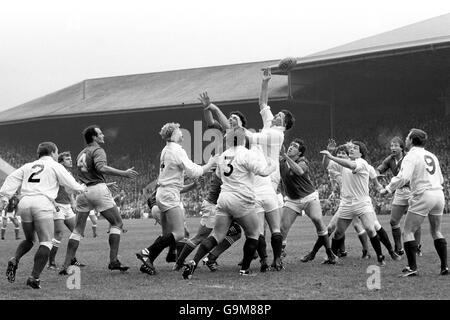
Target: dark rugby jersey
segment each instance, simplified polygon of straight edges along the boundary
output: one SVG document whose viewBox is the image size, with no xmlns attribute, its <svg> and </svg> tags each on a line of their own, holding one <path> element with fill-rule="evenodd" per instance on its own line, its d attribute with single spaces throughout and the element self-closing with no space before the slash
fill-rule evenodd
<svg viewBox="0 0 450 320">
<path fill-rule="evenodd" d="M 77 158 L 77 175 L 79 180 L 83 183 L 88 186 L 93 185 L 100 183 L 107 183 L 103 175 L 99 170 L 102 166 L 107 165 L 107 158 L 104 149 L 96 144 L 91 144 L 81 151 Z"/>
<path fill-rule="evenodd" d="M 316 191 L 316 190 L 309 176 L 309 170 L 308 161 L 303 157 L 298 159 L 296 163 L 306 165 L 306 169 L 303 175 L 298 175 L 288 167 L 287 163 L 285 159 L 280 159 L 280 172 L 281 178 L 283 185 L 284 190 L 286 194 L 289 198 L 294 200 L 303 198 L 307 196 Z"/>
<path fill-rule="evenodd" d="M 393 175 L 395 176 L 399 173 L 404 155 L 403 153 L 402 158 L 400 161 L 396 162 L 395 158 L 393 154 L 391 154 L 378 166 L 377 170 L 382 174 L 386 172 L 386 171 L 390 169 Z"/>
<path fill-rule="evenodd" d="M 212 174 L 212 175 L 208 189 L 209 190 L 206 199 L 209 202 L 213 204 L 217 204 L 217 202 L 221 189 L 222 182 L 220 178 L 215 175 L 217 174 L 213 173 Z"/>
<path fill-rule="evenodd" d="M 60 186 L 58 192 L 58 194 L 55 200 L 56 203 L 63 204 L 71 204 L 71 200 L 69 195 L 65 189 L 64 187 Z"/>
</svg>

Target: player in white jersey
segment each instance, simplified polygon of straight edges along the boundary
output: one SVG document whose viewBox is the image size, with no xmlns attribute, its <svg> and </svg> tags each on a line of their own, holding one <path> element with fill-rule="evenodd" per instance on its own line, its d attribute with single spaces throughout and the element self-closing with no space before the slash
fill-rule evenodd
<svg viewBox="0 0 450 320">
<path fill-rule="evenodd" d="M 17 212 L 21 217 L 24 234 L 26 239 L 19 244 L 14 257 L 9 260 L 6 274 L 9 282 L 14 282 L 17 268 L 21 257 L 32 249 L 35 238 L 36 231 L 40 245 L 35 255 L 33 269 L 31 275 L 27 281 L 27 285 L 35 289 L 40 289 L 40 281 L 39 277 L 47 262 L 52 246 L 52 240 L 54 231 L 53 214 L 55 210 L 54 201 L 56 197 L 60 186 L 66 187 L 68 190 L 82 192 L 86 191 L 86 186 L 78 184 L 75 180 L 63 166 L 56 162 L 58 154 L 58 148 L 53 142 L 44 142 L 38 145 L 37 152 L 39 159 L 33 162 L 28 163 L 16 170 L 8 176 L 0 190 L 1 210 L 20 187 L 20 201 L 18 205 Z"/>
<path fill-rule="evenodd" d="M 440 259 L 441 265 L 441 275 L 448 275 L 449 271 L 447 261 L 447 242 L 441 232 L 441 224 L 445 200 L 443 190 L 443 186 L 444 181 L 440 166 L 439 161 L 435 155 L 424 148 L 428 138 L 427 134 L 423 130 L 412 128 L 405 140 L 405 146 L 409 150 L 402 162 L 400 172 L 391 181 L 381 193 L 386 194 L 387 192 L 391 193 L 408 183 L 410 184 L 411 194 L 403 232 L 404 249 L 408 260 L 408 265 L 402 276 L 413 276 L 417 275 L 416 253 L 418 245 L 414 237 L 414 233 L 419 227 L 427 216 L 429 220 L 431 235 L 434 241 L 434 245 Z"/>
<path fill-rule="evenodd" d="M 254 175 L 269 176 L 276 168 L 275 164 L 269 160 L 267 165 L 265 161 L 258 160 L 258 155 L 244 147 L 246 139 L 244 129 L 238 128 L 227 133 L 226 142 L 228 149 L 219 157 L 216 171 L 216 175 L 221 178 L 222 182 L 221 191 L 217 202 L 216 213 L 216 219 L 212 235 L 203 240 L 193 260 L 184 268 L 183 275 L 183 279 L 190 279 L 199 262 L 210 250 L 223 241 L 228 231 L 233 219 L 235 219 L 244 230 L 246 237 L 246 241 L 244 245 L 244 257 L 241 268 L 240 274 L 245 275 L 249 274 L 249 268 L 257 247 L 259 234 L 258 219 L 255 210 Z"/>
<path fill-rule="evenodd" d="M 19 201 L 17 196 L 15 194 L 10 200 L 7 206 L 6 207 L 2 212 L 2 217 L 1 238 L 3 240 L 5 240 L 5 236 L 8 220 L 10 220 L 13 224 L 15 228 L 15 239 L 18 240 L 20 239 L 19 234 L 20 228 L 20 224 L 17 217 L 17 205 Z"/>
<path fill-rule="evenodd" d="M 371 199 L 369 195 L 369 178 L 376 179 L 376 173 L 372 166 L 364 159 L 367 153 L 367 149 L 364 143 L 357 141 L 353 141 L 349 153 L 349 159 L 342 159 L 334 156 L 327 150 L 319 152 L 325 155 L 331 160 L 339 164 L 343 167 L 342 172 L 342 180 L 341 199 L 338 211 L 335 213 L 338 218 L 335 232 L 332 241 L 332 248 L 335 253 L 341 247 L 340 243 L 346 230 L 351 223 L 354 217 L 359 217 L 370 239 L 372 245 L 376 253 L 378 262 L 381 266 L 385 265 L 385 258 L 382 251 L 379 237 L 375 228 L 376 218 Z"/>
<path fill-rule="evenodd" d="M 143 273 L 154 275 L 156 271 L 153 265 L 154 261 L 165 248 L 174 245 L 179 241 L 183 239 L 185 234 L 184 227 L 184 216 L 183 211 L 180 206 L 180 192 L 184 185 L 185 172 L 190 178 L 195 178 L 199 177 L 210 170 L 215 164 L 217 157 L 211 157 L 206 165 L 202 166 L 196 164 L 189 159 L 187 154 L 180 144 L 184 139 L 178 123 L 167 123 L 162 128 L 160 132 L 161 137 L 166 141 L 166 145 L 161 153 L 160 160 L 160 173 L 158 179 L 158 183 L 159 187 L 156 194 L 156 202 L 161 212 L 161 222 L 167 233 L 158 237 L 151 246 L 136 253 L 136 257 L 143 263 L 140 269 Z"/>
</svg>

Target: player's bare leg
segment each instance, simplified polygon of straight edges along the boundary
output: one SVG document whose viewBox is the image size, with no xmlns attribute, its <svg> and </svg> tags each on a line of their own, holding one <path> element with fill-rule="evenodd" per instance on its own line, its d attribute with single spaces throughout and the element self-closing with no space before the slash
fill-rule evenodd
<svg viewBox="0 0 450 320">
<path fill-rule="evenodd" d="M 449 271 L 447 257 L 447 244 L 446 240 L 442 234 L 441 229 L 442 215 L 434 215 L 430 214 L 428 216 L 430 224 L 430 229 L 432 237 L 434 241 L 434 245 L 440 259 L 441 265 L 441 270 L 440 275 L 448 275 Z"/>
<path fill-rule="evenodd" d="M 414 237 L 414 234 L 423 222 L 426 217 L 410 212 L 409 211 L 406 215 L 404 228 L 403 232 L 404 246 L 405 253 L 407 257 L 408 263 L 408 267 L 404 269 L 404 276 L 413 276 L 417 275 L 417 268 L 416 257 L 418 245 Z"/>
<path fill-rule="evenodd" d="M 118 259 L 118 254 L 123 224 L 120 214 L 119 209 L 115 206 L 111 208 L 101 212 L 100 213 L 111 225 L 109 237 L 110 255 L 110 262 L 107 268 L 111 270 L 116 270 L 125 271 L 129 269 L 129 267 L 122 264 Z"/>
<path fill-rule="evenodd" d="M 394 242 L 394 249 L 397 254 L 402 255 L 404 254 L 404 250 L 402 244 L 402 233 L 400 223 L 403 216 L 407 211 L 408 206 L 404 206 L 396 205 L 393 204 L 391 208 L 391 212 L 390 223 L 392 231 L 392 234 Z"/>
<path fill-rule="evenodd" d="M 360 240 L 362 247 L 362 259 L 369 259 L 370 257 L 368 243 L 368 238 L 366 230 L 364 228 L 359 220 L 359 218 L 355 218 L 353 221 L 353 226 L 358 235 L 359 240 Z"/>
<path fill-rule="evenodd" d="M 271 244 L 273 252 L 273 261 L 271 265 L 273 270 L 279 271 L 283 269 L 282 260 L 281 262 L 282 242 L 283 238 L 281 232 L 280 223 L 281 225 L 281 213 L 280 209 L 276 209 L 265 213 L 265 217 L 268 223 L 271 233 Z"/>
<path fill-rule="evenodd" d="M 96 238 L 97 236 L 97 224 L 98 220 L 95 214 L 90 214 L 89 216 L 89 220 L 90 219 L 92 223 L 92 227 L 93 237 Z M 111 230 L 108 230 L 108 234 L 109 232 Z"/>
<path fill-rule="evenodd" d="M 53 269 L 53 270 L 57 269 L 56 260 L 55 262 L 56 255 L 64 233 L 64 220 L 60 219 L 56 219 L 58 220 L 54 220 L 54 236 L 52 240 L 52 248 L 50 252 L 48 264 L 48 269 Z"/>
<path fill-rule="evenodd" d="M 9 282 L 15 282 L 15 274 L 19 263 L 21 258 L 32 249 L 35 239 L 35 233 L 34 226 L 33 222 L 22 222 L 22 227 L 24 234 L 25 238 L 18 246 L 15 253 L 15 256 L 9 260 L 6 274 Z"/>
<path fill-rule="evenodd" d="M 27 281 L 27 285 L 35 289 L 40 289 L 40 275 L 44 269 L 49 257 L 52 246 L 52 240 L 54 232 L 54 223 L 53 218 L 45 218 L 43 219 L 34 220 L 34 228 L 37 234 L 40 245 L 35 255 L 33 269 L 30 277 Z"/>
<path fill-rule="evenodd" d="M 371 243 L 374 250 L 377 256 L 377 261 L 380 266 L 384 266 L 385 264 L 385 258 L 383 254 L 382 253 L 381 243 L 379 237 L 375 228 L 375 224 L 376 222 L 374 218 L 375 214 L 373 212 L 369 212 L 359 216 L 359 218 L 362 224 L 366 231 Z"/>
<path fill-rule="evenodd" d="M 260 212 L 256 213 L 258 221 L 258 228 L 259 232 L 257 248 L 257 252 L 260 258 L 260 261 L 261 265 L 260 270 L 261 272 L 265 272 L 269 270 L 270 268 L 267 262 L 268 255 L 267 254 L 267 246 L 265 238 L 265 215 L 264 210 Z M 240 262 L 239 265 L 242 265 L 242 262 Z"/>
<path fill-rule="evenodd" d="M 11 220 L 12 224 L 13 222 L 15 234 L 15 239 L 18 240 L 20 239 L 19 232 L 20 234 L 20 225 L 18 220 L 17 217 L 15 217 L 11 218 Z"/>
<path fill-rule="evenodd" d="M 231 245 L 240 239 L 242 231 L 240 225 L 233 221 L 231 224 L 224 240 L 217 245 L 208 255 L 206 259 L 203 260 L 208 268 L 212 271 L 216 271 L 218 265 L 216 261 L 221 254 L 231 247 Z M 255 255 L 254 258 L 255 260 Z"/>
</svg>

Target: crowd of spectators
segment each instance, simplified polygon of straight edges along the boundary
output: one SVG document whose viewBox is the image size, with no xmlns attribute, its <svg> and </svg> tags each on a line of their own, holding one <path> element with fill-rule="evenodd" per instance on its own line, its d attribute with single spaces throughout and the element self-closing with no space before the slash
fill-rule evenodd
<svg viewBox="0 0 450 320">
<path fill-rule="evenodd" d="M 426 148 L 437 155 L 444 175 L 444 191 L 446 199 L 445 213 L 450 213 L 450 154 L 448 150 L 450 146 L 450 121 L 449 117 L 438 118 L 412 115 L 407 120 L 390 116 L 365 121 L 363 126 L 355 126 L 351 123 L 354 119 L 337 120 L 334 138 L 339 145 L 351 140 L 360 140 L 366 143 L 369 153 L 369 163 L 375 167 L 379 165 L 384 158 L 390 154 L 389 145 L 390 139 L 397 135 L 404 139 L 409 129 L 415 127 L 425 130 L 430 136 Z M 148 194 L 142 191 L 148 184 L 157 179 L 159 162 L 159 155 L 151 145 L 144 147 L 138 143 L 122 145 L 118 144 L 105 146 L 108 156 L 109 165 L 123 169 L 132 167 L 140 173 L 136 180 L 130 180 L 117 177 L 106 177 L 109 182 L 116 181 L 119 190 L 124 190 L 126 196 L 122 206 L 122 214 L 124 218 L 138 218 L 149 211 L 146 202 Z M 329 199 L 331 192 L 331 186 L 319 152 L 326 148 L 329 137 L 310 131 L 301 132 L 301 128 L 289 134 L 291 139 L 298 136 L 305 141 L 307 148 L 305 156 L 309 160 L 311 169 L 311 177 L 320 195 L 324 214 L 330 215 L 335 213 L 337 202 Z M 19 142 L 14 142 L 3 137 L 0 141 L 0 157 L 16 168 L 35 159 L 36 145 Z M 200 181 L 199 186 L 194 190 L 182 195 L 182 200 L 188 215 L 198 215 L 202 200 L 206 197 L 208 190 L 208 178 Z M 389 213 L 392 197 L 380 197 L 372 187 L 371 193 L 376 211 L 381 214 Z M 381 184 L 386 184 L 391 177 L 389 173 Z M 74 163 L 79 149 L 72 151 Z M 186 184 L 191 181 L 187 179 Z"/>
</svg>

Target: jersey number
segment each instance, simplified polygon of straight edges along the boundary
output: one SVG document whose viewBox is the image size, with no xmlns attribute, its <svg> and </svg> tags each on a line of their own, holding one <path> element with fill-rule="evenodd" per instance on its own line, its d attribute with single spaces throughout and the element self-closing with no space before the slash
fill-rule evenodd
<svg viewBox="0 0 450 320">
<path fill-rule="evenodd" d="M 89 171 L 87 170 L 86 155 L 84 152 L 79 158 L 77 162 L 77 166 L 79 167 L 80 171 L 85 172 Z"/>
<path fill-rule="evenodd" d="M 232 173 L 234 169 L 232 165 L 231 164 L 227 164 L 227 167 L 231 168 L 230 169 L 230 171 L 226 172 L 224 172 L 224 176 L 229 177 Z"/>
<path fill-rule="evenodd" d="M 33 178 L 38 175 L 44 170 L 44 166 L 42 165 L 34 165 L 32 168 L 32 169 L 39 168 L 38 171 L 32 173 L 29 178 L 28 181 L 28 182 L 33 183 L 39 183 L 41 179 Z"/>
<path fill-rule="evenodd" d="M 427 155 L 425 155 L 424 158 L 426 165 L 426 169 L 432 176 L 435 172 L 436 170 L 436 167 L 435 162 L 433 158 Z"/>
</svg>

